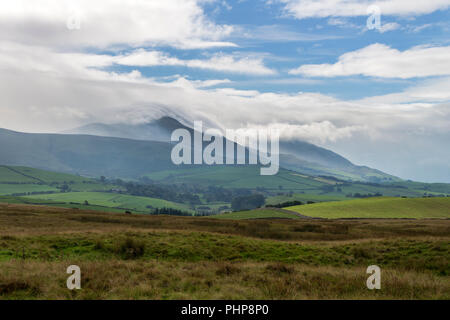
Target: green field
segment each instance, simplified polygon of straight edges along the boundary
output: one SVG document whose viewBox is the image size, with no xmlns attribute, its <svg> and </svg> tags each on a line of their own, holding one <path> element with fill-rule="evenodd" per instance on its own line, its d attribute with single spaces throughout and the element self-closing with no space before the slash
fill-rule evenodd
<svg viewBox="0 0 450 320">
<path fill-rule="evenodd" d="M 70 203 L 70 202 L 83 204 L 86 200 L 90 205 L 94 205 L 112 208 L 122 208 L 144 213 L 149 213 L 151 210 L 150 206 L 154 208 L 171 208 L 180 210 L 189 211 L 189 209 L 187 205 L 172 202 L 160 199 L 111 193 L 93 192 L 70 192 L 68 193 L 61 193 L 41 195 L 29 196 L 30 199 L 48 200 L 52 201 Z"/>
<path fill-rule="evenodd" d="M 75 209 L 96 211 L 107 212 L 120 213 L 124 213 L 124 209 L 119 209 L 115 208 L 96 205 L 87 205 L 78 203 L 70 203 L 53 201 L 41 199 L 34 199 L 25 197 L 5 196 L 0 196 L 0 203 L 15 204 L 35 205 L 56 207 L 59 208 Z"/>
<path fill-rule="evenodd" d="M 177 170 L 170 170 L 155 172 L 144 176 L 158 183 L 173 184 L 191 184 L 220 186 L 227 188 L 243 188 L 272 193 L 272 197 L 276 194 L 281 197 L 288 196 L 287 193 L 294 192 L 294 197 L 288 199 L 284 198 L 278 203 L 291 200 L 310 201 L 331 201 L 351 199 L 348 195 L 360 194 L 365 195 L 377 193 L 388 197 L 421 197 L 425 195 L 442 196 L 450 195 L 450 184 L 438 184 L 407 181 L 398 181 L 381 184 L 344 181 L 339 181 L 323 177 L 317 177 L 288 170 L 281 168 L 278 174 L 274 176 L 261 176 L 257 166 L 213 166 L 209 167 L 199 167 L 181 168 Z M 269 198 L 267 204 L 277 204 L 277 199 Z"/>
<path fill-rule="evenodd" d="M 247 189 L 254 193 L 261 193 L 266 196 L 266 205 L 274 205 L 289 201 L 316 202 L 329 202 L 344 201 L 343 205 L 335 207 L 335 203 L 323 206 L 303 206 L 295 209 L 305 216 L 339 218 L 368 217 L 399 218 L 448 217 L 448 212 L 440 207 L 418 206 L 407 201 L 397 202 L 393 207 L 381 205 L 373 196 L 377 194 L 386 197 L 396 197 L 398 201 L 401 197 L 418 198 L 418 203 L 433 203 L 433 200 L 420 200 L 425 196 L 439 196 L 438 199 L 450 194 L 450 184 L 433 184 L 408 181 L 398 181 L 387 184 L 381 184 L 341 181 L 327 177 L 316 177 L 283 169 L 275 176 L 261 176 L 257 166 L 222 166 L 200 167 L 192 167 L 175 170 L 158 172 L 145 176 L 157 184 L 183 184 L 202 187 L 213 186 L 231 189 Z M 218 213 L 225 206 L 230 207 L 230 203 L 223 201 L 207 202 L 204 193 L 193 191 L 201 198 L 202 204 L 179 203 L 159 199 L 121 194 L 126 188 L 82 176 L 51 172 L 38 169 L 2 165 L 0 169 L 0 196 L 21 196 L 29 198 L 22 203 L 32 203 L 40 200 L 49 205 L 65 207 L 106 211 L 109 207 L 113 211 L 128 210 L 141 213 L 150 213 L 152 208 L 171 208 L 184 211 L 205 213 Z M 287 218 L 287 213 L 273 210 L 265 213 L 259 211 L 256 218 L 262 216 L 268 218 Z M 226 216 L 230 219 L 234 216 L 238 219 L 246 218 L 250 215 L 233 214 Z M 365 204 L 368 208 L 358 206 L 359 203 Z M 4 197 L 0 202 L 6 202 Z M 347 208 L 347 202 L 352 204 Z"/>
<path fill-rule="evenodd" d="M 71 191 L 108 191 L 112 189 L 121 189 L 113 185 L 105 184 L 90 178 L 80 176 L 61 173 L 51 172 L 43 170 L 25 167 L 15 166 L 0 166 L 0 195 L 10 195 L 23 193 L 44 192 L 52 191 L 57 192 L 60 190 L 56 188 L 66 184 L 67 184 Z"/>
<path fill-rule="evenodd" d="M 381 197 L 377 198 L 362 199 L 334 202 L 327 202 L 284 208 L 311 217 L 332 218 L 414 218 L 418 219 L 431 218 L 450 218 L 450 198 L 396 198 Z"/>
<path fill-rule="evenodd" d="M 11 170 L 10 167 L 4 166 L 0 166 L 0 182 L 3 183 L 34 183 L 38 182 L 38 180 L 31 177 L 24 176 L 24 175 L 16 171 Z"/>
<path fill-rule="evenodd" d="M 349 199 L 342 194 L 341 196 L 334 196 L 326 194 L 325 195 L 315 194 L 297 194 L 287 195 L 279 195 L 275 196 L 267 197 L 266 204 L 272 205 L 279 204 L 284 202 L 293 201 L 301 201 L 305 203 L 309 201 L 318 202 L 337 201 Z"/>
<path fill-rule="evenodd" d="M 209 185 L 220 186 L 228 188 L 244 188 L 255 189 L 259 188 L 269 190 L 314 190 L 326 184 L 311 177 L 306 177 L 284 169 L 280 169 L 279 173 L 274 176 L 264 176 L 260 175 L 260 169 L 256 166 L 213 166 L 211 167 L 185 168 L 184 169 L 163 171 L 146 175 L 146 177 L 158 182 L 169 183 L 187 183 Z"/>
<path fill-rule="evenodd" d="M 0 182 L 39 182 L 48 184 L 55 183 L 67 183 L 71 182 L 78 183 L 84 183 L 94 182 L 94 180 L 88 178 L 75 175 L 60 173 L 53 172 L 32 168 L 16 166 L 0 166 Z"/>
<path fill-rule="evenodd" d="M 227 213 L 211 216 L 212 218 L 227 219 L 239 220 L 244 219 L 268 219 L 272 218 L 285 219 L 299 219 L 300 217 L 292 213 L 285 212 L 279 211 L 275 209 L 256 209 L 258 210 L 253 210 Z"/>
<path fill-rule="evenodd" d="M 0 195 L 10 195 L 27 193 L 40 192 L 58 192 L 60 191 L 56 188 L 51 186 L 46 185 L 32 184 L 0 184 Z"/>
</svg>

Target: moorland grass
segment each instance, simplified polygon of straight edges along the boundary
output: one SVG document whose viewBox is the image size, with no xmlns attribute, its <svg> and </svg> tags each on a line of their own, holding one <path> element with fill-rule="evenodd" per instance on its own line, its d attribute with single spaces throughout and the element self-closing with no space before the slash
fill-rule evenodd
<svg viewBox="0 0 450 320">
<path fill-rule="evenodd" d="M 272 209 L 260 209 L 256 210 L 253 210 L 234 212 L 227 213 L 215 215 L 216 216 L 211 216 L 212 218 L 225 219 L 237 220 L 246 219 L 268 219 L 272 218 L 287 219 L 299 219 L 300 217 L 294 213 L 284 212 L 280 210 Z"/>
<path fill-rule="evenodd" d="M 0 204 L 0 299 L 251 299 L 446 299 L 450 297 L 449 243 L 450 227 L 449 220 L 278 220 L 226 220 L 192 217 L 130 215 L 34 206 Z M 367 278 L 365 270 L 371 263 L 382 267 L 382 290 L 369 291 L 364 283 Z M 82 272 L 82 291 L 69 291 L 65 285 L 67 267 L 72 264 L 80 265 Z"/>
<path fill-rule="evenodd" d="M 382 290 L 368 290 L 366 286 L 366 268 L 356 267 L 309 266 L 305 265 L 267 262 L 243 262 L 237 263 L 204 261 L 200 262 L 144 261 L 112 259 L 105 263 L 101 261 L 84 261 L 64 260 L 52 262 L 40 261 L 23 262 L 17 261 L 0 263 L 0 299 L 450 299 L 449 280 L 432 274 L 386 269 L 382 274 Z M 81 267 L 81 290 L 70 291 L 66 287 L 67 274 L 65 273 L 67 266 L 74 263 Z"/>
</svg>

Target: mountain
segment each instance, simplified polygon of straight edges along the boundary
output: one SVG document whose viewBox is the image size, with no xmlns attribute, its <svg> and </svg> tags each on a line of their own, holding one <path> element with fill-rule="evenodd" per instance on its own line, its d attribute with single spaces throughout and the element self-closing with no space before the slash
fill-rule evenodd
<svg viewBox="0 0 450 320">
<path fill-rule="evenodd" d="M 334 177 L 345 180 L 355 180 L 375 182 L 396 181 L 401 181 L 397 177 L 384 173 L 378 170 L 363 166 L 356 166 L 347 159 L 332 151 L 303 141 L 293 140 L 282 140 L 280 143 L 280 162 L 281 166 L 288 169 L 313 175 L 325 175 Z M 70 130 L 69 133 L 84 134 L 88 134 L 109 137 L 116 137 L 141 140 L 149 140 L 165 142 L 170 142 L 170 138 L 171 134 L 175 129 L 182 128 L 186 129 L 192 133 L 193 129 L 183 124 L 179 121 L 171 117 L 164 117 L 147 123 L 137 125 L 121 124 L 110 124 L 94 123 Z"/>
<path fill-rule="evenodd" d="M 176 129 L 183 128 L 193 133 L 193 129 L 170 117 L 164 117 L 151 122 L 136 125 L 126 124 L 110 124 L 95 123 L 68 131 L 71 134 L 44 134 L 22 133 L 8 130 L 0 129 L 0 164 L 26 166 L 54 171 L 98 177 L 102 175 L 109 177 L 128 178 L 137 178 L 155 172 L 171 170 L 181 170 L 190 166 L 175 166 L 170 159 L 173 144 L 170 140 L 171 133 Z M 280 141 L 280 167 L 312 176 L 329 176 L 343 180 L 377 182 L 386 182 L 399 181 L 399 179 L 374 169 L 355 165 L 343 157 L 329 150 L 301 141 Z"/>
<path fill-rule="evenodd" d="M 287 141 L 280 141 L 280 153 L 285 154 L 289 154 L 294 156 L 302 160 L 318 164 L 325 167 L 334 168 L 350 168 L 354 166 L 350 161 L 343 157 L 327 149 L 319 147 L 310 143 L 305 142 L 296 140 L 291 140 Z"/>
<path fill-rule="evenodd" d="M 65 134 L 83 134 L 107 137 L 111 137 L 124 138 L 136 140 L 145 140 L 166 142 L 170 142 L 171 133 L 176 129 L 180 128 L 184 128 L 190 131 L 194 131 L 192 129 L 184 125 L 176 119 L 169 117 L 164 117 L 147 123 L 139 124 L 113 124 L 93 123 L 89 124 L 63 132 Z"/>
<path fill-rule="evenodd" d="M 162 118 L 143 124 L 132 125 L 128 124 L 113 124 L 93 123 L 67 131 L 65 133 L 95 135 L 99 136 L 125 138 L 139 140 L 148 140 L 155 141 L 170 142 L 171 133 L 176 129 L 183 128 L 193 133 L 193 129 L 184 125 L 176 119 L 169 117 L 162 117 Z M 280 152 L 284 154 L 289 154 L 301 160 L 318 164 L 325 167 L 338 168 L 349 168 L 353 166 L 351 162 L 343 157 L 331 151 L 303 141 L 291 140 L 293 141 L 280 141 Z"/>
<path fill-rule="evenodd" d="M 25 166 L 55 171 L 98 177 L 102 175 L 112 177 L 135 178 L 145 173 L 174 168 L 170 158 L 171 145 L 163 142 L 135 140 L 119 138 L 84 135 L 40 134 L 23 133 L 0 129 L 0 164 Z"/>
</svg>

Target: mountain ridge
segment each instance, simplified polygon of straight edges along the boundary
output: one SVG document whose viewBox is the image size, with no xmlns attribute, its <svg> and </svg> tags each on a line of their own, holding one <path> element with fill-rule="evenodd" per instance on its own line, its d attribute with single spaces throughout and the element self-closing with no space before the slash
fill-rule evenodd
<svg viewBox="0 0 450 320">
<path fill-rule="evenodd" d="M 304 170 L 306 165 L 308 173 L 318 175 L 330 175 L 342 179 L 359 180 L 354 178 L 359 175 L 358 171 L 364 172 L 362 181 L 370 181 L 377 182 L 402 180 L 394 176 L 385 173 L 379 170 L 363 166 L 354 165 L 351 161 L 327 148 L 320 147 L 308 142 L 297 140 L 280 140 L 280 154 L 281 158 L 287 160 L 281 165 L 287 168 L 295 171 Z M 149 140 L 145 137 L 151 137 L 151 140 L 170 142 L 170 136 L 172 131 L 179 128 L 184 128 L 193 133 L 193 129 L 183 124 L 178 120 L 168 116 L 165 116 L 147 123 L 137 125 L 115 124 L 110 125 L 99 123 L 90 124 L 70 130 L 72 132 L 98 134 L 102 136 L 115 136 L 143 140 Z M 329 169 L 346 172 L 345 173 L 340 172 L 330 173 Z"/>
<path fill-rule="evenodd" d="M 136 178 L 152 172 L 178 168 L 171 163 L 170 155 L 173 144 L 170 140 L 171 131 L 181 127 L 193 133 L 193 129 L 170 117 L 163 117 L 150 123 L 135 125 L 122 125 L 92 124 L 70 130 L 69 134 L 24 133 L 0 128 L 0 147 L 3 151 L 0 155 L 0 163 L 10 165 L 20 165 L 71 173 L 83 174 L 89 176 L 98 176 L 103 175 L 111 177 Z M 331 176 L 342 180 L 380 182 L 391 182 L 399 179 L 375 169 L 353 165 L 349 160 L 331 151 L 306 142 L 280 142 L 280 166 L 287 169 L 312 175 Z M 92 132 L 93 129 L 98 130 L 103 129 L 103 132 Z M 141 140 L 135 137 L 142 132 Z M 107 135 L 122 135 L 122 137 L 116 137 Z"/>
</svg>

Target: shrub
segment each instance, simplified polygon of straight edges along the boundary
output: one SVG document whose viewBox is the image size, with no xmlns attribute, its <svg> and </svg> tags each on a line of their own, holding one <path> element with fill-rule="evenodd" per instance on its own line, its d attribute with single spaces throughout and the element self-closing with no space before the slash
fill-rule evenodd
<svg viewBox="0 0 450 320">
<path fill-rule="evenodd" d="M 225 275 L 227 276 L 239 273 L 241 270 L 237 267 L 231 264 L 227 264 L 220 265 L 216 272 L 216 275 L 221 276 L 221 275 Z"/>
<path fill-rule="evenodd" d="M 257 208 L 259 208 L 264 205 L 265 201 L 265 197 L 263 195 L 259 194 L 252 194 L 254 195 L 236 197 L 232 199 L 232 208 L 234 211 L 249 210 Z"/>
<path fill-rule="evenodd" d="M 334 225 L 327 230 L 327 232 L 334 234 L 348 234 L 349 232 L 349 225 L 343 224 L 336 224 L 338 225 Z"/>
<path fill-rule="evenodd" d="M 131 238 L 127 238 L 119 245 L 118 249 L 118 253 L 122 255 L 124 259 L 136 259 L 143 256 L 145 251 L 145 246 L 144 242 L 135 240 L 136 239 Z"/>
<path fill-rule="evenodd" d="M 277 204 L 270 205 L 272 204 L 266 205 L 266 207 L 270 207 L 281 208 L 293 206 L 303 205 L 303 202 L 295 200 L 293 201 L 289 201 Z"/>
<path fill-rule="evenodd" d="M 292 230 L 295 232 L 323 232 L 321 225 L 308 224 L 304 224 L 304 225 L 294 227 Z"/>
<path fill-rule="evenodd" d="M 30 280 L 23 280 L 13 279 L 11 280 L 5 281 L 1 281 L 0 284 L 0 296 L 4 295 L 11 294 L 18 291 L 26 291 L 32 296 L 36 296 L 40 294 L 42 292 L 38 283 L 36 283 Z"/>
<path fill-rule="evenodd" d="M 287 273 L 285 274 L 290 274 L 294 272 L 294 268 L 291 266 L 287 265 L 283 263 L 276 263 L 274 264 L 270 264 L 266 266 L 266 270 L 278 274 Z"/>
<path fill-rule="evenodd" d="M 360 247 L 356 247 L 352 249 L 352 251 L 353 257 L 356 259 L 367 259 L 372 257 L 371 249 L 370 248 Z"/>
<path fill-rule="evenodd" d="M 105 249 L 105 247 L 104 243 L 100 240 L 96 240 L 94 245 L 94 249 L 97 250 L 101 250 Z"/>
</svg>

